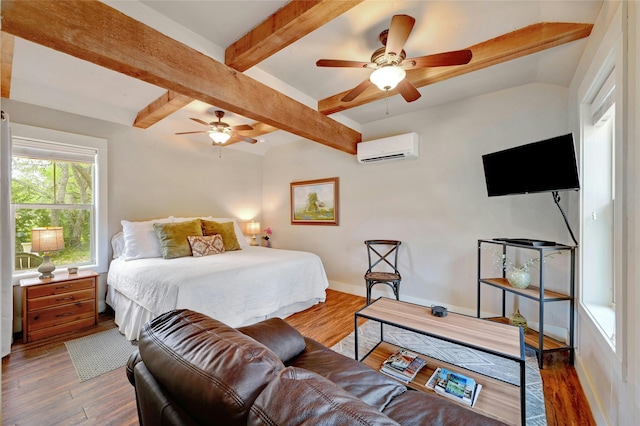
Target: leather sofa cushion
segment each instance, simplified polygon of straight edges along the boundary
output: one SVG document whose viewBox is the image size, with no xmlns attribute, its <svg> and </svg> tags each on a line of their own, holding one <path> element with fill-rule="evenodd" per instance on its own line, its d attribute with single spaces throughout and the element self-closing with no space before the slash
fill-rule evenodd
<svg viewBox="0 0 640 426">
<path fill-rule="evenodd" d="M 239 331 L 249 336 L 263 344 L 275 353 L 279 357 L 281 361 L 286 362 L 302 352 L 305 348 L 305 342 L 304 338 L 296 329 L 280 318 L 271 318 L 252 325 L 238 328 Z"/>
<path fill-rule="evenodd" d="M 197 424 L 218 424 L 222 419 L 225 425 L 245 425 L 249 409 L 258 395 L 284 366 L 278 357 L 264 345 L 212 318 L 189 310 L 174 310 L 160 316 L 145 325 L 141 333 L 139 350 L 145 365 L 158 382 Z"/>
<path fill-rule="evenodd" d="M 389 403 L 383 412 L 388 416 L 404 426 L 421 426 L 425 425 L 442 426 L 458 426 L 462 425 L 469 426 L 484 426 L 505 425 L 502 422 L 486 417 L 471 409 L 463 408 L 463 406 L 449 400 L 434 393 L 410 390 L 399 396 Z"/>
<path fill-rule="evenodd" d="M 366 403 L 381 412 L 393 398 L 405 392 L 407 388 L 400 383 L 378 372 L 366 365 L 344 356 L 335 352 L 312 339 L 305 337 L 306 349 L 298 356 L 286 363 L 287 366 L 293 366 L 306 369 L 317 373 Z"/>
<path fill-rule="evenodd" d="M 310 371 L 293 367 L 288 367 L 279 373 L 275 379 L 270 383 L 256 400 L 250 412 L 247 424 L 252 426 L 265 425 L 377 425 L 399 425 L 399 424 L 323 377 Z"/>
</svg>

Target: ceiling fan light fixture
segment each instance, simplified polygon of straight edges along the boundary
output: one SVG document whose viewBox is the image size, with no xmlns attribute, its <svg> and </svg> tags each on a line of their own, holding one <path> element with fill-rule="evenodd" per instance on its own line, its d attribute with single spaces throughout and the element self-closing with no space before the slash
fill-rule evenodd
<svg viewBox="0 0 640 426">
<path fill-rule="evenodd" d="M 231 136 L 227 133 L 214 131 L 209 131 L 211 132 L 208 132 L 209 137 L 212 139 L 214 143 L 219 144 L 223 144 L 229 140 Z"/>
<path fill-rule="evenodd" d="M 382 67 L 372 72 L 370 76 L 370 81 L 376 85 L 380 90 L 387 91 L 393 90 L 398 84 L 401 81 L 406 77 L 406 70 L 396 65 L 390 64 Z"/>
</svg>

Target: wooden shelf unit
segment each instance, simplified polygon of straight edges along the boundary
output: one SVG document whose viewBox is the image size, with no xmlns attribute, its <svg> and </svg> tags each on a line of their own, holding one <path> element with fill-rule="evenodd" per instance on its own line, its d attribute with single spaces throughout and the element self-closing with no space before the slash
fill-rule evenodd
<svg viewBox="0 0 640 426">
<path fill-rule="evenodd" d="M 546 302 L 564 300 L 571 300 L 570 296 L 557 292 L 549 290 L 544 290 L 541 297 L 540 287 L 530 286 L 524 289 L 513 288 L 508 282 L 506 278 L 485 278 L 480 280 L 485 284 L 491 285 L 498 288 L 535 300 Z"/>
<path fill-rule="evenodd" d="M 529 329 L 524 336 L 525 344 L 536 351 L 539 367 L 543 369 L 543 356 L 545 352 L 568 350 L 570 354 L 570 364 L 574 363 L 574 326 L 575 304 L 575 253 L 576 247 L 563 245 L 531 246 L 512 243 L 500 240 L 482 240 L 478 241 L 477 290 L 477 317 L 481 319 L 481 300 L 482 286 L 487 285 L 499 289 L 502 297 L 502 311 L 501 316 L 485 318 L 493 321 L 507 324 L 505 295 L 509 293 L 529 299 L 539 303 L 539 331 Z M 482 277 L 482 262 L 483 248 L 485 244 L 499 245 L 502 249 L 502 255 L 506 254 L 507 247 L 537 251 L 540 260 L 538 263 L 540 272 L 538 286 L 531 285 L 524 289 L 515 288 L 510 285 L 505 277 L 507 271 L 503 271 L 503 277 Z M 545 274 L 544 257 L 553 251 L 570 251 L 570 270 L 567 287 L 567 293 L 563 293 L 545 289 Z M 550 302 L 568 302 L 569 306 L 569 343 L 559 341 L 544 334 L 544 316 L 545 304 Z"/>
<path fill-rule="evenodd" d="M 567 344 L 563 342 L 559 341 L 548 336 L 543 336 L 543 351 L 558 351 L 567 349 Z M 530 329 L 524 334 L 524 340 L 525 344 L 531 347 L 537 347 L 539 343 L 539 339 L 540 335 L 537 331 Z M 505 317 L 496 317 L 492 318 L 484 318 L 491 321 L 498 322 L 505 324 L 509 324 L 509 319 Z"/>
<path fill-rule="evenodd" d="M 419 391 L 436 393 L 424 386 L 436 367 L 443 367 L 472 377 L 483 386 L 476 405 L 472 408 L 459 402 L 460 406 L 512 425 L 526 425 L 524 336 L 521 329 L 496 322 L 485 321 L 469 316 L 449 312 L 446 317 L 436 317 L 431 314 L 431 309 L 427 307 L 385 298 L 381 298 L 355 313 L 355 358 L 377 370 L 390 355 L 397 350 L 397 346 L 384 341 L 384 325 L 389 325 L 442 340 L 447 341 L 512 360 L 517 363 L 520 370 L 520 386 L 510 384 L 431 357 L 421 356 L 428 363 L 407 386 Z M 359 318 L 364 318 L 381 323 L 381 341 L 363 357 L 359 359 L 357 331 Z"/>
</svg>

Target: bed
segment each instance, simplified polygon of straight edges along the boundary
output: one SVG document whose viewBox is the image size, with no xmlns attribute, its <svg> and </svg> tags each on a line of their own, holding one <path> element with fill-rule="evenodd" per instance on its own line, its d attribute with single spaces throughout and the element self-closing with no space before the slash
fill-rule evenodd
<svg viewBox="0 0 640 426">
<path fill-rule="evenodd" d="M 186 308 L 200 312 L 217 319 L 232 327 L 247 325 L 271 317 L 286 317 L 325 300 L 328 281 L 320 258 L 314 253 L 249 246 L 244 240 L 235 220 L 234 225 L 242 249 L 201 257 L 188 256 L 166 259 L 152 251 L 143 256 L 130 256 L 131 232 L 127 233 L 128 225 L 134 223 L 142 228 L 161 220 L 147 222 L 123 222 L 123 231 L 111 238 L 115 256 L 110 265 L 107 280 L 108 288 L 106 302 L 115 310 L 115 322 L 129 341 L 138 339 L 142 326 L 148 321 L 171 309 Z M 153 245 L 154 233 L 147 231 L 134 233 L 133 238 L 149 240 L 144 243 Z M 171 217 L 162 220 L 175 222 L 181 219 Z"/>
</svg>

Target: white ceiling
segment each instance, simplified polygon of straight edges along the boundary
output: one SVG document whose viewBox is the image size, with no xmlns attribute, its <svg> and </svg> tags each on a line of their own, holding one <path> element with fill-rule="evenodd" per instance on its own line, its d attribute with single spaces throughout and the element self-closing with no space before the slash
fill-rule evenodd
<svg viewBox="0 0 640 426">
<path fill-rule="evenodd" d="M 390 1 L 368 0 L 267 59 L 245 73 L 314 108 L 318 100 L 352 88 L 368 77 L 369 69 L 319 68 L 314 65 L 319 58 L 368 61 L 373 51 L 379 47 L 378 34 L 387 27 L 394 14 L 407 14 L 416 18 L 416 24 L 404 49 L 410 57 L 461 49 L 538 22 L 561 22 L 594 23 L 603 0 L 537 1 Z M 165 92 L 163 89 L 20 39 L 16 39 L 11 90 L 12 99 L 127 125 L 132 125 L 138 111 Z M 421 88 L 422 98 L 408 104 L 399 95 L 347 110 L 334 117 L 356 129 L 369 122 L 481 94 L 534 82 L 568 87 L 587 40 L 583 39 Z M 224 49 L 286 3 L 282 0 L 236 1 L 209 1 L 163 0 L 131 1 L 114 0 L 105 3 L 223 62 Z M 147 130 L 171 134 L 182 131 L 199 130 L 198 125 L 187 118 L 194 117 L 213 122 L 215 106 L 194 102 Z M 255 145 L 240 143 L 230 146 L 259 154 L 275 144 L 300 138 L 280 131 L 260 137 L 266 142 Z M 243 117 L 228 113 L 223 120 L 233 125 L 251 122 Z M 179 136 L 209 143 L 205 134 Z"/>
</svg>

